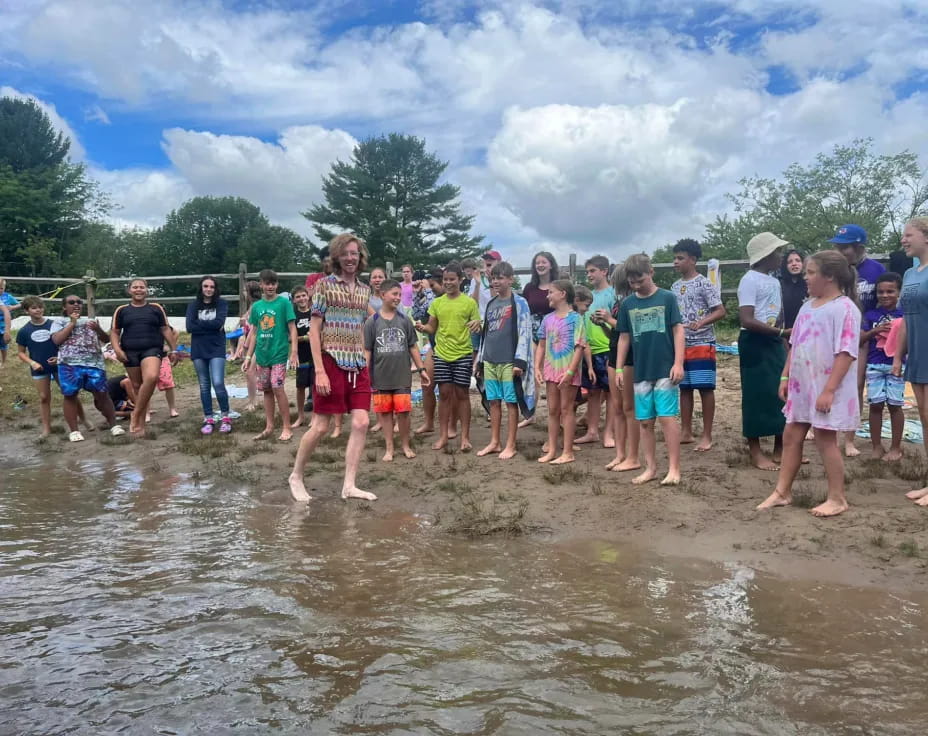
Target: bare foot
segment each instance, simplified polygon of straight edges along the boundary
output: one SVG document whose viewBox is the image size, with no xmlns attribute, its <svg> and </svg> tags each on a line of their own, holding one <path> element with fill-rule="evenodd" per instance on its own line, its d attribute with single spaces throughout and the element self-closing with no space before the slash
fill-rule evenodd
<svg viewBox="0 0 928 736">
<path fill-rule="evenodd" d="M 47 431 L 44 431 L 40 433 L 39 438 L 40 440 L 48 438 L 50 436 L 51 432 Z"/>
<path fill-rule="evenodd" d="M 517 453 L 516 448 L 507 448 L 509 447 L 503 449 L 499 456 L 500 460 L 507 460 L 513 458 Z"/>
<path fill-rule="evenodd" d="M 408 459 L 413 459 L 416 457 L 416 453 L 412 449 L 411 447 L 404 447 L 403 450 L 404 456 Z"/>
<path fill-rule="evenodd" d="M 604 438 L 603 443 L 603 447 L 609 449 L 615 449 L 615 440 L 610 437 L 608 438 Z"/>
<path fill-rule="evenodd" d="M 616 457 L 605 466 L 605 469 L 610 471 L 614 469 L 619 465 L 623 463 L 625 459 L 624 457 Z"/>
<path fill-rule="evenodd" d="M 501 452 L 501 448 L 499 444 L 490 442 L 491 443 L 476 453 L 476 456 L 481 457 L 485 456 L 492 453 L 497 453 Z"/>
<path fill-rule="evenodd" d="M 431 449 L 436 450 L 441 450 L 445 448 L 448 442 L 447 438 L 441 438 L 431 445 Z"/>
<path fill-rule="evenodd" d="M 178 411 L 176 409 L 172 409 L 170 412 L 170 418 L 176 418 L 180 416 Z"/>
<path fill-rule="evenodd" d="M 542 452 L 544 453 L 548 453 L 550 451 L 549 442 L 545 441 L 542 448 Z"/>
<path fill-rule="evenodd" d="M 518 423 L 518 428 L 523 428 L 530 425 L 535 423 L 535 416 L 523 420 Z"/>
<path fill-rule="evenodd" d="M 923 506 L 923 507 L 928 506 L 928 496 L 925 496 L 920 499 L 916 501 L 915 500 L 916 505 Z"/>
<path fill-rule="evenodd" d="M 552 465 L 557 465 L 571 463 L 575 461 L 575 456 L 571 453 L 562 453 L 559 457 L 549 462 Z"/>
<path fill-rule="evenodd" d="M 845 444 L 845 457 L 856 457 L 861 454 L 860 450 L 856 448 L 853 444 Z M 845 508 L 840 511 L 835 513 L 842 513 L 847 507 L 845 504 Z M 830 515 L 837 515 L 835 514 L 827 514 Z M 823 507 L 826 504 L 822 504 Z"/>
<path fill-rule="evenodd" d="M 679 485 L 681 480 L 679 472 L 669 472 L 665 477 L 660 483 L 661 486 Z"/>
<path fill-rule="evenodd" d="M 680 440 L 680 444 L 692 444 L 694 441 L 693 437 L 690 435 L 683 435 Z"/>
<path fill-rule="evenodd" d="M 635 477 L 632 481 L 633 484 L 638 485 L 647 483 L 656 479 L 656 471 L 652 469 L 646 469 L 643 473 Z"/>
<path fill-rule="evenodd" d="M 813 515 L 820 518 L 836 516 L 844 512 L 848 509 L 848 504 L 844 502 L 827 501 L 809 510 Z"/>
<path fill-rule="evenodd" d="M 468 440 L 462 439 L 460 445 L 460 451 L 463 453 L 467 453 L 471 452 L 472 448 L 472 443 Z"/>
<path fill-rule="evenodd" d="M 294 502 L 303 503 L 309 502 L 312 498 L 307 492 L 302 477 L 292 474 L 290 474 L 288 481 L 290 494 Z"/>
<path fill-rule="evenodd" d="M 871 453 L 871 459 L 877 460 L 881 459 L 885 456 L 886 452 L 884 447 L 883 448 L 882 444 L 873 447 Z"/>
<path fill-rule="evenodd" d="M 332 439 L 337 439 L 341 434 L 341 427 L 336 427 L 333 431 L 329 436 Z"/>
<path fill-rule="evenodd" d="M 764 456 L 762 456 L 753 461 L 754 466 L 759 469 L 766 471 L 778 471 L 779 467 L 778 463 Z"/>
<path fill-rule="evenodd" d="M 381 431 L 382 429 L 380 424 L 379 423 L 370 428 L 370 432 L 372 433 L 376 433 Z"/>
<path fill-rule="evenodd" d="M 341 496 L 345 499 L 353 498 L 371 501 L 377 500 L 377 496 L 375 494 L 361 490 L 355 487 L 351 487 L 349 488 L 343 488 Z"/>
<path fill-rule="evenodd" d="M 713 443 L 710 439 L 703 438 L 700 442 L 694 449 L 697 452 L 706 452 L 712 449 Z"/>
<path fill-rule="evenodd" d="M 621 472 L 639 469 L 641 466 L 637 460 L 631 458 L 627 458 L 611 468 L 612 471 L 617 472 Z"/>
<path fill-rule="evenodd" d="M 895 462 L 899 461 L 903 458 L 903 454 L 901 449 L 890 449 L 882 458 L 883 461 L 888 462 Z"/>
<path fill-rule="evenodd" d="M 415 435 L 430 434 L 435 432 L 434 427 L 429 425 L 423 425 L 413 431 Z"/>
<path fill-rule="evenodd" d="M 244 407 L 244 411 L 249 412 L 255 411 L 258 408 L 256 404 L 250 403 L 249 403 Z"/>
<path fill-rule="evenodd" d="M 755 508 L 761 510 L 769 509 L 777 507 L 790 505 L 792 502 L 792 498 L 791 493 L 781 493 L 777 488 L 771 495 Z"/>
<path fill-rule="evenodd" d="M 457 436 L 457 431 L 455 430 L 451 430 L 448 435 L 448 439 L 451 440 L 456 438 Z"/>
<path fill-rule="evenodd" d="M 91 432 L 95 432 L 97 428 L 96 427 L 93 423 L 89 421 L 84 421 L 83 425 L 86 431 Z"/>
<path fill-rule="evenodd" d="M 392 450 L 388 451 L 386 451 L 382 458 L 383 463 L 384 462 L 392 462 L 394 458 L 394 454 Z"/>
<path fill-rule="evenodd" d="M 259 434 L 254 436 L 252 439 L 253 441 L 264 440 L 269 438 L 273 432 L 273 428 L 267 428 Z"/>
<path fill-rule="evenodd" d="M 144 431 L 144 426 L 136 426 L 130 424 L 129 433 L 135 435 L 143 435 L 145 430 Z"/>
<path fill-rule="evenodd" d="M 598 433 L 593 433 L 589 432 L 578 438 L 573 443 L 578 445 L 583 444 L 587 444 L 594 443 L 599 441 L 599 437 Z"/>
<path fill-rule="evenodd" d="M 538 458 L 538 463 L 548 463 L 552 461 L 556 456 L 556 452 L 549 451 L 544 455 Z"/>
<path fill-rule="evenodd" d="M 906 498 L 911 499 L 909 500 L 917 501 L 925 497 L 928 497 L 928 487 L 923 487 L 925 488 L 910 491 L 906 493 Z"/>
<path fill-rule="evenodd" d="M 281 433 L 278 438 L 278 442 L 287 442 L 291 440 L 293 435 L 291 431 L 287 431 Z"/>
</svg>

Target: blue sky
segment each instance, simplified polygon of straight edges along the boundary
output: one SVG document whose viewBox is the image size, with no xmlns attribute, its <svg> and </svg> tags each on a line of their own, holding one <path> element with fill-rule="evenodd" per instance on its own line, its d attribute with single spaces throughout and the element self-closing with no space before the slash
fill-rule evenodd
<svg viewBox="0 0 928 736">
<path fill-rule="evenodd" d="M 703 225 L 729 206 L 723 196 L 745 175 L 770 175 L 856 137 L 873 136 L 878 151 L 928 153 L 922 123 L 928 111 L 928 7 L 916 2 L 745 0 L 718 2 L 559 0 L 533 2 L 434 0 L 323 0 L 319 3 L 107 0 L 10 0 L 0 18 L 0 86 L 4 93 L 35 97 L 75 140 L 74 152 L 120 206 L 113 218 L 120 224 L 156 226 L 169 210 L 196 194 L 234 194 L 255 200 L 274 221 L 310 234 L 300 212 L 319 198 L 321 176 L 361 138 L 394 130 L 424 136 L 430 149 L 449 162 L 448 179 L 461 186 L 464 208 L 477 215 L 477 227 L 513 260 L 527 260 L 534 249 L 619 255 L 702 233 Z"/>
</svg>

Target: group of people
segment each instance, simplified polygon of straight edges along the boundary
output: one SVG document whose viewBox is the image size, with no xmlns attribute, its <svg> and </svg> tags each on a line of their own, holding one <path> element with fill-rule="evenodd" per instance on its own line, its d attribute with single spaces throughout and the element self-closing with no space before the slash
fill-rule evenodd
<svg viewBox="0 0 928 736">
<path fill-rule="evenodd" d="M 555 256 L 544 251 L 533 258 L 529 283 L 516 294 L 514 269 L 493 250 L 478 262 L 450 263 L 419 278 L 410 264 L 402 266 L 400 281 L 373 267 L 365 284 L 368 256 L 363 239 L 346 232 L 330 241 L 322 272 L 281 296 L 276 273 L 262 270 L 237 353 L 253 387 L 263 394 L 266 425 L 256 439 L 271 438 L 280 414 L 280 442 L 293 438 L 285 381 L 289 367 L 296 368 L 298 427 L 310 411 L 313 419 L 301 439 L 288 484 L 294 501 L 309 502 L 303 475 L 320 440 L 346 415 L 350 423 L 342 498 L 376 499 L 355 485 L 372 407 L 384 437 L 384 462 L 394 460 L 396 432 L 404 457 L 416 457 L 410 442 L 413 373 L 420 375 L 425 418 L 415 434 L 434 433 L 436 403 L 439 433 L 431 448 L 440 451 L 456 438 L 462 451 L 470 451 L 471 386 L 476 379 L 491 426 L 490 442 L 475 454 L 508 460 L 517 454 L 518 429 L 533 421 L 541 387 L 547 399 L 547 438 L 538 463 L 573 463 L 577 444 L 599 443 L 616 451 L 607 468 L 616 472 L 642 470 L 631 481 L 637 486 L 658 478 L 655 425 L 659 422 L 669 458 L 663 486 L 681 482 L 681 444 L 705 453 L 713 447 L 716 371 L 715 324 L 727 314 L 718 287 L 696 270 L 703 253 L 698 242 L 684 238 L 672 248 L 678 278 L 669 291 L 656 286 L 649 256 L 637 254 L 617 265 L 598 255 L 585 262 L 588 287 L 560 278 Z M 912 383 L 922 422 L 928 421 L 928 340 L 920 340 L 917 325 L 928 301 L 928 217 L 907 223 L 901 246 L 920 263 L 900 276 L 866 257 L 866 232 L 856 224 L 840 227 L 829 248 L 805 257 L 771 232 L 757 235 L 746 245 L 750 267 L 737 288 L 743 431 L 754 466 L 780 472 L 775 490 L 758 508 L 788 506 L 806 438 L 812 435 L 824 463 L 829 496 L 811 513 L 829 517 L 846 511 L 843 456 L 859 454 L 853 443 L 866 385 L 874 456 L 890 462 L 902 458 L 904 382 Z M 129 432 L 143 434 L 153 391 L 177 355 L 176 337 L 160 305 L 149 302 L 146 281 L 134 278 L 129 287 L 130 302 L 116 309 L 109 334 L 81 314 L 82 300 L 68 296 L 63 303 L 64 319 L 45 320 L 42 301 L 34 296 L 22 301 L 31 321 L 17 335 L 21 355 L 38 381 L 44 431 L 49 431 L 50 378 L 57 376 L 73 441 L 81 415 L 77 392 L 88 389 L 114 434 L 120 434 L 103 364 L 103 341 L 128 373 L 118 383 L 132 395 Z M 202 434 L 231 432 L 233 423 L 225 384 L 227 302 L 220 297 L 216 280 L 204 276 L 185 316 L 204 414 Z M 883 408 L 888 410 L 893 434 L 888 452 L 882 440 Z M 586 432 L 576 437 L 576 407 L 586 403 Z M 703 425 L 697 437 L 692 422 L 698 392 Z M 908 495 L 928 507 L 928 487 Z M 769 455 L 760 444 L 767 436 L 775 438 Z M 212 393 L 220 405 L 213 414 Z"/>
</svg>

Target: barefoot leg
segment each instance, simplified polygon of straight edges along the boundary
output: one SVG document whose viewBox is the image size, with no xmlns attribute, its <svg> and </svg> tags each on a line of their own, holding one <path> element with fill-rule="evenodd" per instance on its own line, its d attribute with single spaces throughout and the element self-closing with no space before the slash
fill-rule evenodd
<svg viewBox="0 0 928 736">
<path fill-rule="evenodd" d="M 760 438 L 748 438 L 749 450 L 751 461 L 754 466 L 762 470 L 771 471 L 775 471 L 779 469 L 778 464 L 766 456 L 762 451 L 760 444 Z"/>
<path fill-rule="evenodd" d="M 828 517 L 840 514 L 848 509 L 848 504 L 845 496 L 844 479 L 844 464 L 838 444 L 838 433 L 833 431 L 816 429 L 815 440 L 825 468 L 828 490 L 826 501 L 812 509 L 811 513 L 818 517 Z"/>
<path fill-rule="evenodd" d="M 792 502 L 792 486 L 801 465 L 803 448 L 806 434 L 809 428 L 807 424 L 792 423 L 786 425 L 783 437 L 784 441 L 782 463 L 774 492 L 755 508 L 766 509 L 788 505 Z"/>
<path fill-rule="evenodd" d="M 341 495 L 343 499 L 354 498 L 372 501 L 378 498 L 374 494 L 358 489 L 356 485 L 356 476 L 365 442 L 369 424 L 369 412 L 365 409 L 352 409 L 350 413 L 350 433 L 346 448 L 345 465 L 345 477 Z"/>
</svg>

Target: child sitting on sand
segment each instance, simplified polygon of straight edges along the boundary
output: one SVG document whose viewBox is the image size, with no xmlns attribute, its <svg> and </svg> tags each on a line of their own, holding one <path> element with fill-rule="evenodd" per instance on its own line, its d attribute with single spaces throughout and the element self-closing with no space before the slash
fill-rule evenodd
<svg viewBox="0 0 928 736">
<path fill-rule="evenodd" d="M 860 340 L 860 312 L 856 304 L 856 277 L 853 269 L 838 251 L 823 251 L 808 257 L 806 269 L 806 277 L 810 299 L 800 309 L 790 337 L 791 347 L 780 384 L 780 398 L 786 402 L 784 409 L 786 420 L 781 467 L 775 491 L 756 508 L 765 509 L 788 505 L 792 502 L 792 486 L 801 464 L 804 440 L 809 429 L 815 428 L 814 438 L 824 465 L 828 488 L 826 501 L 810 510 L 813 515 L 821 517 L 837 516 L 848 508 L 844 486 L 844 460 L 838 445 L 838 433 L 856 430 L 859 420 L 859 404 L 856 381 L 856 361 Z"/>
</svg>

